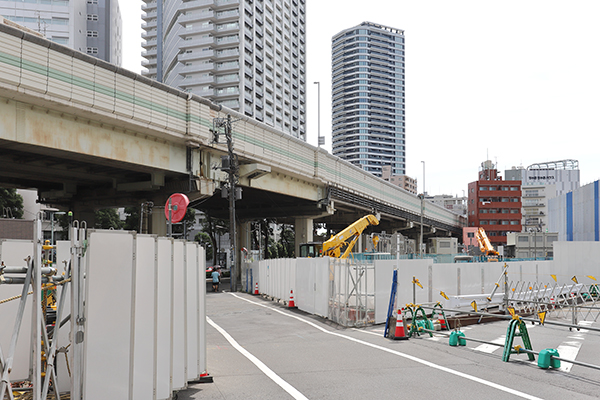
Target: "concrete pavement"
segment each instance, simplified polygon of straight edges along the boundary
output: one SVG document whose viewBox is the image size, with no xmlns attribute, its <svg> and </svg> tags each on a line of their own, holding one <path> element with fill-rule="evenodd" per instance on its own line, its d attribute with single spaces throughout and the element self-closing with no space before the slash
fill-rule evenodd
<svg viewBox="0 0 600 400">
<path fill-rule="evenodd" d="M 526 355 L 513 355 L 509 363 L 501 362 L 502 349 L 470 342 L 466 347 L 449 347 L 446 337 L 418 338 L 394 342 L 382 337 L 383 326 L 376 326 L 365 329 L 342 329 L 325 319 L 293 310 L 255 296 L 242 293 L 207 292 L 207 315 L 210 320 L 207 330 L 208 372 L 215 378 L 213 383 L 192 385 L 186 390 L 179 393 L 178 399 L 268 399 L 291 398 L 328 399 L 332 398 L 359 399 L 371 398 L 392 399 L 416 396 L 424 398 L 452 397 L 492 399 L 522 398 L 531 399 L 592 399 L 600 396 L 600 371 L 574 365 L 564 370 L 543 370 L 527 360 Z M 600 363 L 600 334 L 592 332 L 576 331 L 550 326 L 528 325 L 534 350 L 570 346 L 578 360 L 591 363 Z M 466 336 L 501 342 L 509 322 L 502 321 L 465 328 Z"/>
</svg>

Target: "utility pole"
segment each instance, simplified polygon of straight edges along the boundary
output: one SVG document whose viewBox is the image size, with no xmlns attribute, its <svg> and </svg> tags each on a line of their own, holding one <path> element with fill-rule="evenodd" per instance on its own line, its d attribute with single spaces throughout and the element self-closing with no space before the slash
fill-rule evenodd
<svg viewBox="0 0 600 400">
<path fill-rule="evenodd" d="M 217 118 L 213 119 L 213 124 L 214 128 L 212 132 L 214 136 L 214 141 L 218 143 L 218 136 L 222 133 L 218 132 L 218 128 L 223 128 L 227 143 L 228 154 L 226 165 L 222 165 L 222 170 L 228 172 L 228 190 L 229 208 L 230 228 L 229 232 L 230 236 L 230 246 L 231 268 L 230 274 L 231 284 L 231 292 L 237 291 L 237 265 L 236 242 L 236 212 L 235 207 L 236 195 L 238 191 L 236 187 L 238 172 L 237 158 L 236 158 L 233 150 L 232 131 L 232 124 L 231 115 L 228 114 L 226 118 Z M 241 199 L 241 190 L 239 196 Z"/>
</svg>

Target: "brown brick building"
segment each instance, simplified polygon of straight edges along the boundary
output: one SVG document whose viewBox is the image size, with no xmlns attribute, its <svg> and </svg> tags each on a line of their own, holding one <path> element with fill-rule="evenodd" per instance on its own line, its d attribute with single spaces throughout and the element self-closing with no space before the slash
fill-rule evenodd
<svg viewBox="0 0 600 400">
<path fill-rule="evenodd" d="M 482 227 L 486 232 L 493 246 L 506 245 L 506 236 L 508 232 L 522 232 L 522 226 L 521 180 L 502 180 L 497 170 L 491 161 L 485 161 L 479 173 L 479 180 L 468 184 L 468 227 Z"/>
</svg>

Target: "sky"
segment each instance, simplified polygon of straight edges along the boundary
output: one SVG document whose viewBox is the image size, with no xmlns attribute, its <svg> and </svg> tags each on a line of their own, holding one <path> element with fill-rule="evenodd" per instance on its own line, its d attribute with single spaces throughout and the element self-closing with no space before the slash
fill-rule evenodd
<svg viewBox="0 0 600 400">
<path fill-rule="evenodd" d="M 463 195 L 469 183 L 475 181 L 482 162 L 489 159 L 494 162 L 501 173 L 513 167 L 567 159 L 578 159 L 582 186 L 600 178 L 600 1 L 594 0 L 471 0 L 371 0 L 367 2 L 356 0 L 306 0 L 307 46 L 307 142 L 317 146 L 318 98 L 316 81 L 320 82 L 321 132 L 326 142 L 324 148 L 331 152 L 331 38 L 341 31 L 366 21 L 405 30 L 406 145 L 407 175 L 417 179 L 419 192 L 423 192 L 423 180 L 427 194 Z M 136 72 L 140 72 L 141 30 L 136 22 L 141 16 L 141 0 L 120 0 L 124 31 L 124 67 Z"/>
</svg>

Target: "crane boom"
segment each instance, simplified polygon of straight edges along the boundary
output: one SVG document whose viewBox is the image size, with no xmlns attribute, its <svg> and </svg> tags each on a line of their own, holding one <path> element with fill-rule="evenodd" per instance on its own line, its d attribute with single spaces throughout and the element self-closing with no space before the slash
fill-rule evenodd
<svg viewBox="0 0 600 400">
<path fill-rule="evenodd" d="M 489 240 L 483 228 L 479 227 L 476 233 L 476 237 L 478 241 L 480 249 L 483 254 L 487 256 L 497 256 L 499 253 L 494 249 Z"/>
<path fill-rule="evenodd" d="M 361 233 L 370 225 L 378 225 L 379 223 L 378 219 L 372 215 L 368 215 L 361 218 L 350 225 L 323 243 L 323 256 L 328 256 L 338 258 L 347 258 L 351 252 L 354 245 Z"/>
</svg>

